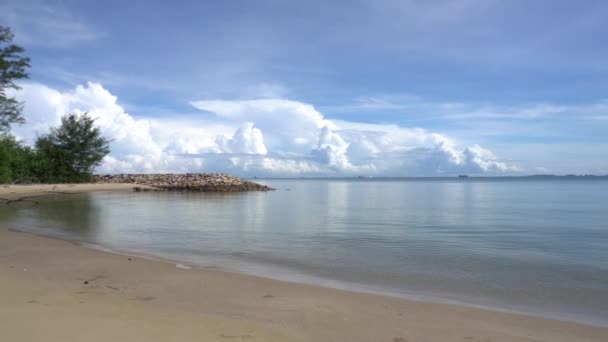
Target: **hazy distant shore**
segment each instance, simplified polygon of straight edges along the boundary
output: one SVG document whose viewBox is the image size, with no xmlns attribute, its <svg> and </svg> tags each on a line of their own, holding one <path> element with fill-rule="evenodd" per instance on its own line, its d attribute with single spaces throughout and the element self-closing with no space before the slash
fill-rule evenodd
<svg viewBox="0 0 608 342">
<path fill-rule="evenodd" d="M 0 221 L 0 292 L 3 304 L 0 308 L 0 328 L 4 337 L 12 341 L 25 340 L 63 341 L 68 340 L 104 341 L 113 340 L 139 340 L 154 341 L 198 339 L 208 341 L 244 340 L 277 341 L 434 341 L 460 340 L 483 341 L 604 341 L 608 339 L 608 329 L 572 323 L 446 304 L 427 303 L 285 282 L 191 266 L 187 267 L 88 249 L 73 243 L 7 230 Z M 132 184 L 80 184 L 76 185 L 37 185 L 0 187 L 0 198 L 9 199 L 27 198 L 90 191 L 132 191 Z"/>
<path fill-rule="evenodd" d="M 534 174 L 532 175 L 502 175 L 498 176 L 478 175 L 457 175 L 435 176 L 345 176 L 325 177 L 321 176 L 317 177 L 255 177 L 252 179 L 279 180 L 338 180 L 342 179 L 347 180 L 359 180 L 363 181 L 370 180 L 456 180 L 464 181 L 469 180 L 541 180 L 608 180 L 608 175 L 576 175 L 572 174 L 564 175 L 553 175 L 549 174 L 545 175 L 541 174 Z"/>
</svg>

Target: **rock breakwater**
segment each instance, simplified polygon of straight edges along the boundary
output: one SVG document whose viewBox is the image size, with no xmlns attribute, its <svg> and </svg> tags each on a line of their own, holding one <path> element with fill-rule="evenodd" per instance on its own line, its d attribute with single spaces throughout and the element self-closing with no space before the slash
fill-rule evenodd
<svg viewBox="0 0 608 342">
<path fill-rule="evenodd" d="M 181 191 L 204 192 L 232 192 L 255 191 L 264 191 L 275 190 L 270 187 L 241 179 L 237 177 L 221 173 L 198 173 L 194 174 L 125 174 L 103 175 L 94 175 L 94 183 L 123 183 L 144 185 L 153 187 L 155 191 Z M 134 187 L 135 191 L 150 190 L 146 188 Z"/>
</svg>

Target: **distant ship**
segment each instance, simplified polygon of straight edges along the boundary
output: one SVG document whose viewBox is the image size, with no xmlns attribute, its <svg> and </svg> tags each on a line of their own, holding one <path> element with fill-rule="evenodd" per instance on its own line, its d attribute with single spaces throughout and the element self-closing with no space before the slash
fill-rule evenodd
<svg viewBox="0 0 608 342">
<path fill-rule="evenodd" d="M 459 175 L 458 178 L 467 178 L 470 176 L 466 175 Z"/>
</svg>

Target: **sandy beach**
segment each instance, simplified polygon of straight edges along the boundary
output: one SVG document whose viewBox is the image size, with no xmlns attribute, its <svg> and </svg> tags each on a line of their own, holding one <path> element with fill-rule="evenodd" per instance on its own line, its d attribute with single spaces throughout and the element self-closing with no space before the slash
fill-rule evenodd
<svg viewBox="0 0 608 342">
<path fill-rule="evenodd" d="M 133 191 L 133 187 L 147 188 L 152 189 L 153 187 L 138 184 L 118 183 L 86 183 L 84 184 L 42 184 L 20 185 L 0 185 L 0 201 L 23 199 L 30 200 L 36 198 L 41 199 L 45 197 L 75 193 L 98 191 Z"/>
<path fill-rule="evenodd" d="M 387 341 L 391 342 L 472 341 L 492 342 L 509 341 L 608 341 L 608 329 L 573 323 L 447 304 L 429 303 L 285 282 L 228 272 L 210 267 L 178 267 L 175 263 L 151 260 L 96 250 L 73 243 L 10 230 L 0 221 L 0 340 L 12 341 L 309 341 Z M 0 187 L 0 198 L 11 200 L 96 190 L 129 191 L 133 185 L 125 184 L 86 185 L 41 185 Z"/>
</svg>

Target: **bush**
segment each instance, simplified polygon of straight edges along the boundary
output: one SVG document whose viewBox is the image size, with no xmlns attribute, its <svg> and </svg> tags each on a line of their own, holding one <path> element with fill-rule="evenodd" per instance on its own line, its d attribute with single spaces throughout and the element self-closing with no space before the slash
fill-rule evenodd
<svg viewBox="0 0 608 342">
<path fill-rule="evenodd" d="M 39 182 L 44 181 L 44 176 L 46 168 L 46 162 L 35 149 L 22 144 L 13 137 L 8 135 L 4 135 L 0 137 L 0 183 L 27 182 Z"/>
</svg>

